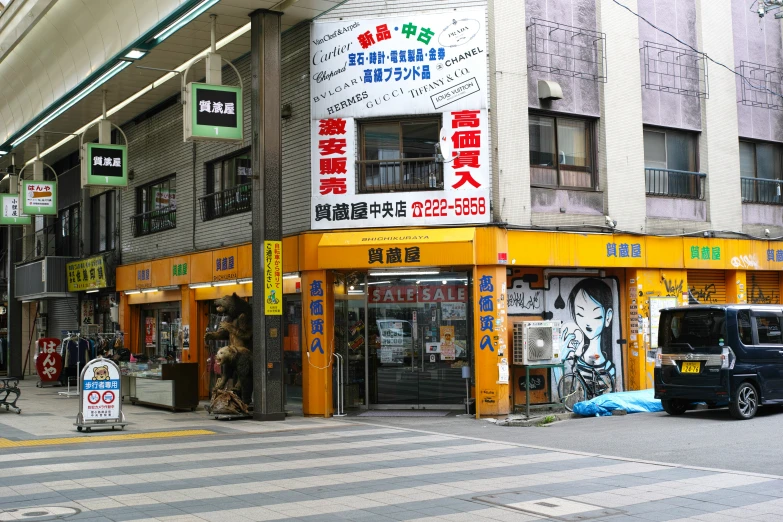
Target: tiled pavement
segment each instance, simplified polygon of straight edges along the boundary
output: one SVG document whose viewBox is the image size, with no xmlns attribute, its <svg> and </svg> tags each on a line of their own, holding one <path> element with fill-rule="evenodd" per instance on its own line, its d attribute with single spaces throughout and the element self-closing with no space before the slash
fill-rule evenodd
<svg viewBox="0 0 783 522">
<path fill-rule="evenodd" d="M 128 440 L 60 446 L 0 450 L 0 520 L 124 521 L 129 520 L 200 520 L 241 522 L 249 520 L 373 520 L 531 521 L 536 520 L 648 520 L 783 521 L 783 479 L 771 476 L 700 469 L 542 449 L 515 444 L 333 420 L 305 429 L 251 434 L 239 433 L 161 440 Z"/>
</svg>

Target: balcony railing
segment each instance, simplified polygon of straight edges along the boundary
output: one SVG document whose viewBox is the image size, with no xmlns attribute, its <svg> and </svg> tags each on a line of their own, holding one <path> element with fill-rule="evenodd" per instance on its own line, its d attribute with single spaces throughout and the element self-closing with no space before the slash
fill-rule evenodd
<svg viewBox="0 0 783 522">
<path fill-rule="evenodd" d="M 779 205 L 783 204 L 783 197 L 781 196 L 783 189 L 782 185 L 783 181 L 777 180 L 743 177 L 741 179 L 741 191 L 743 203 L 755 203 L 762 204 Z"/>
<path fill-rule="evenodd" d="M 705 173 L 663 169 L 645 168 L 645 182 L 647 195 L 702 200 L 705 198 L 705 191 L 706 175 Z"/>
<path fill-rule="evenodd" d="M 202 221 L 208 221 L 222 217 L 250 211 L 252 198 L 251 195 L 251 184 L 247 183 L 214 193 L 199 198 Z"/>
<path fill-rule="evenodd" d="M 443 190 L 443 164 L 436 161 L 434 157 L 421 158 L 384 160 L 368 160 L 355 162 L 361 174 L 359 192 L 366 193 L 400 191 L 410 191 Z"/>
<path fill-rule="evenodd" d="M 135 237 L 138 237 L 174 228 L 176 227 L 176 205 L 172 205 L 142 213 L 131 217 L 133 233 Z"/>
</svg>

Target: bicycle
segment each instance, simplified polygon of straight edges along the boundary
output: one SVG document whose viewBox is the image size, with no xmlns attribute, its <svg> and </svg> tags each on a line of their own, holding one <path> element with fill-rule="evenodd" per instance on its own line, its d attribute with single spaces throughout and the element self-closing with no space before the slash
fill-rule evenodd
<svg viewBox="0 0 783 522">
<path fill-rule="evenodd" d="M 605 370 L 596 368 L 579 360 L 573 352 L 565 361 L 571 361 L 571 370 L 563 375 L 558 383 L 558 394 L 567 411 L 573 411 L 574 404 L 599 396 L 605 393 L 614 391 L 614 378 Z M 599 355 L 594 355 L 594 359 L 598 359 Z"/>
</svg>

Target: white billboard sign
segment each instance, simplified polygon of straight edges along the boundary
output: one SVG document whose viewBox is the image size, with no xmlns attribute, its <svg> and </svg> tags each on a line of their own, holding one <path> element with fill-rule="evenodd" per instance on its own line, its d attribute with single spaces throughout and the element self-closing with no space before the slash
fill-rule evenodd
<svg viewBox="0 0 783 522">
<path fill-rule="evenodd" d="M 485 11 L 465 10 L 455 13 L 378 18 L 369 20 L 314 23 L 311 32 L 311 126 L 312 173 L 311 224 L 313 229 L 322 229 L 488 223 L 491 215 L 489 184 L 490 160 L 488 127 Z M 407 152 L 403 130 L 400 148 L 367 126 L 364 119 L 389 116 L 422 117 L 440 124 L 440 135 L 436 124 L 433 137 L 419 137 L 414 155 Z M 437 163 L 435 145 L 439 140 L 445 161 Z M 366 160 L 361 149 L 368 141 L 374 144 Z"/>
<path fill-rule="evenodd" d="M 417 114 L 487 108 L 486 78 L 487 68 L 485 14 L 484 10 L 461 10 L 452 13 L 379 18 L 366 20 L 314 23 L 311 32 L 311 113 L 313 118 L 320 119 L 336 117 L 369 117 L 402 114 Z"/>
</svg>

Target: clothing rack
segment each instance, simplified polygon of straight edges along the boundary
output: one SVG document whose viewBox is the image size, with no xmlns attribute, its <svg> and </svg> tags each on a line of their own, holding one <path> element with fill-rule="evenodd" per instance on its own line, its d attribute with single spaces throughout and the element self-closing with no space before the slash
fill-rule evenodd
<svg viewBox="0 0 783 522">
<path fill-rule="evenodd" d="M 76 367 L 76 371 L 75 375 L 65 375 L 67 390 L 59 392 L 57 394 L 68 398 L 79 395 L 79 389 L 78 389 L 81 370 L 82 358 L 80 352 L 77 356 Z M 65 373 L 67 368 L 71 368 L 67 364 L 67 353 L 66 348 L 69 343 L 76 342 L 76 349 L 79 350 L 81 342 L 84 338 L 80 330 L 76 332 L 66 332 L 66 336 L 62 339 L 61 346 L 63 361 L 63 372 Z M 72 383 L 75 385 L 73 390 L 70 388 Z"/>
</svg>

